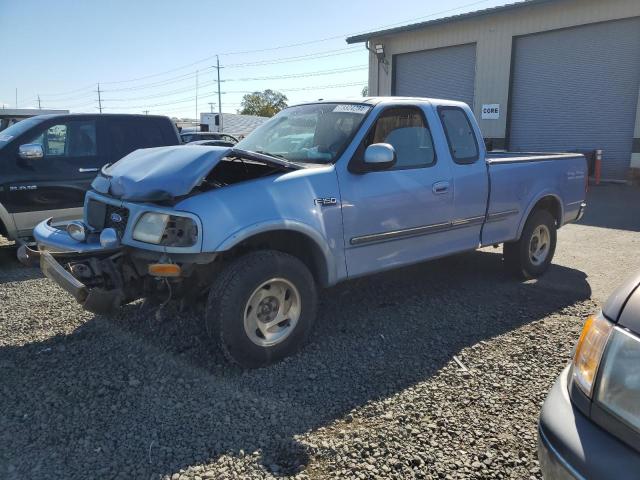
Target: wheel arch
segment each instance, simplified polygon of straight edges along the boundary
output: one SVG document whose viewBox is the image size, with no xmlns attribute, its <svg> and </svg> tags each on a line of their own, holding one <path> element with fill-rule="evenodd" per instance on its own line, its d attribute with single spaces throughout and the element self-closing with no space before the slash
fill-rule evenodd
<svg viewBox="0 0 640 480">
<path fill-rule="evenodd" d="M 0 234 L 11 240 L 16 240 L 17 234 L 13 220 L 12 216 L 11 216 L 1 203 L 0 206 Z"/>
<path fill-rule="evenodd" d="M 324 287 L 336 284 L 336 270 L 333 255 L 325 239 L 317 232 L 309 226 L 293 222 L 287 222 L 283 224 L 274 224 L 256 225 L 233 235 L 224 241 L 216 250 L 226 255 L 234 256 L 239 253 L 262 249 L 270 249 L 290 254 L 300 260 L 308 267 L 317 283 Z"/>
<path fill-rule="evenodd" d="M 536 197 L 529 205 L 519 224 L 517 238 L 521 237 L 525 225 L 527 221 L 534 212 L 538 210 L 546 210 L 554 217 L 558 229 L 562 226 L 563 222 L 562 221 L 564 215 L 562 202 L 558 194 L 550 192 L 546 192 Z"/>
</svg>

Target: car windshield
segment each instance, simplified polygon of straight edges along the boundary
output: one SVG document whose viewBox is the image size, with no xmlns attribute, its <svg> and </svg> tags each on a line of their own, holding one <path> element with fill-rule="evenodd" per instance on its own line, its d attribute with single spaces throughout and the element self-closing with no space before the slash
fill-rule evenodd
<svg viewBox="0 0 640 480">
<path fill-rule="evenodd" d="M 292 162 L 323 163 L 334 162 L 360 126 L 372 106 L 358 103 L 320 103 L 291 107 L 283 110 L 236 145 L 238 149 L 246 150 L 278 157 Z"/>
<path fill-rule="evenodd" d="M 0 147 L 4 146 L 4 145 L 34 126 L 41 122 L 43 118 L 37 117 L 31 117 L 14 124 L 11 126 L 1 131 L 0 132 Z"/>
</svg>

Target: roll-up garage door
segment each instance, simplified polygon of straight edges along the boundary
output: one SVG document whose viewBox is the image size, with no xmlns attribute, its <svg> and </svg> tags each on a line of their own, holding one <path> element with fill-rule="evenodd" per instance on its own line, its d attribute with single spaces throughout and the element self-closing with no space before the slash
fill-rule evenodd
<svg viewBox="0 0 640 480">
<path fill-rule="evenodd" d="M 510 149 L 522 151 L 560 151 L 576 149 L 603 149 L 602 177 L 606 179 L 625 179 L 631 158 L 636 109 L 640 84 L 640 18 L 600 23 L 521 37 L 514 40 L 514 59 L 511 96 Z"/>
<path fill-rule="evenodd" d="M 476 48 L 474 43 L 458 46 L 441 48 L 396 55 L 393 57 L 394 95 L 425 97 L 456 100 L 465 102 L 473 108 L 476 56 Z"/>
</svg>

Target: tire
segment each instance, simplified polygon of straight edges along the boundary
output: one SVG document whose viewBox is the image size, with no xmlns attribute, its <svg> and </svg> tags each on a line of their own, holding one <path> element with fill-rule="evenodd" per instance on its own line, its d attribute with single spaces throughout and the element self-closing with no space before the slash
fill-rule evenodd
<svg viewBox="0 0 640 480">
<path fill-rule="evenodd" d="M 519 241 L 504 243 L 503 256 L 506 268 L 521 279 L 529 279 L 538 277 L 546 272 L 554 256 L 557 239 L 557 230 L 554 217 L 546 210 L 535 210 L 527 220 Z M 546 249 L 541 248 L 546 244 Z"/>
<path fill-rule="evenodd" d="M 297 258 L 279 251 L 265 250 L 252 252 L 235 259 L 221 271 L 211 287 L 207 301 L 205 319 L 208 334 L 216 346 L 222 350 L 228 360 L 245 368 L 257 368 L 274 363 L 299 350 L 308 337 L 316 317 L 317 295 L 315 282 L 308 268 Z M 279 318 L 284 320 L 274 324 Z"/>
</svg>

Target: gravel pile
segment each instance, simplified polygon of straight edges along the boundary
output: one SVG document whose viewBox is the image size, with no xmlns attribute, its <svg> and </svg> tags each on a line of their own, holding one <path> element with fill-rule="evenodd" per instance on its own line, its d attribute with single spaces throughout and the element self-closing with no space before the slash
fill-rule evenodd
<svg viewBox="0 0 640 480">
<path fill-rule="evenodd" d="M 516 282 L 503 273 L 499 250 L 489 249 L 344 284 L 322 293 L 318 321 L 309 345 L 297 355 L 271 367 L 247 372 L 230 367 L 205 343 L 200 306 L 181 311 L 171 303 L 159 316 L 142 303 L 131 304 L 111 318 L 84 313 L 67 294 L 32 269 L 23 268 L 3 257 L 0 275 L 0 478 L 128 478 L 206 479 L 233 478 L 541 478 L 535 450 L 537 415 L 548 390 L 568 360 L 585 316 L 597 308 L 584 272 L 558 264 L 539 282 Z M 569 226 L 566 232 L 578 241 L 585 227 Z M 566 258 L 560 248 L 558 262 Z"/>
</svg>

